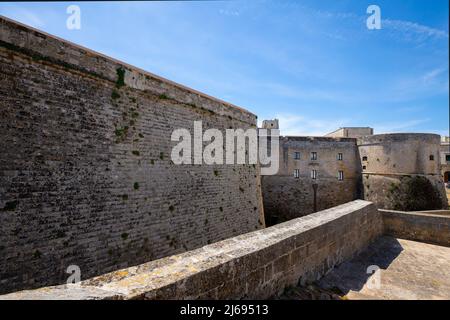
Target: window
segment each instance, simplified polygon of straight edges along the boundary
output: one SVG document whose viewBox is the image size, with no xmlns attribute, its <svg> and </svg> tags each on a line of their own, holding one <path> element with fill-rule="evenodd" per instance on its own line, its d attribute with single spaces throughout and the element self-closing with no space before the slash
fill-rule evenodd
<svg viewBox="0 0 450 320">
<path fill-rule="evenodd" d="M 300 158 L 300 152 L 294 152 L 294 158 L 295 160 L 299 160 Z"/>
<path fill-rule="evenodd" d="M 362 166 L 362 169 L 365 170 L 366 170 L 366 166 Z"/>
<path fill-rule="evenodd" d="M 294 169 L 294 176 L 295 178 L 299 178 L 299 169 Z"/>
<path fill-rule="evenodd" d="M 343 161 L 343 154 L 342 153 L 338 153 L 337 158 L 337 160 L 341 161 L 342 159 Z"/>
<path fill-rule="evenodd" d="M 315 180 L 316 178 L 317 180 L 317 170 L 311 170 L 311 178 Z"/>
<path fill-rule="evenodd" d="M 367 156 L 363 156 L 362 161 L 367 161 L 368 159 L 368 157 Z"/>
<path fill-rule="evenodd" d="M 311 160 L 317 160 L 317 152 L 311 152 Z"/>
<path fill-rule="evenodd" d="M 340 181 L 344 180 L 344 172 L 342 171 L 338 171 L 338 180 Z"/>
<path fill-rule="evenodd" d="M 430 161 L 434 161 L 434 155 L 430 155 L 429 158 Z"/>
<path fill-rule="evenodd" d="M 446 158 L 445 158 L 447 162 L 450 162 L 450 154 L 446 155 Z"/>
</svg>

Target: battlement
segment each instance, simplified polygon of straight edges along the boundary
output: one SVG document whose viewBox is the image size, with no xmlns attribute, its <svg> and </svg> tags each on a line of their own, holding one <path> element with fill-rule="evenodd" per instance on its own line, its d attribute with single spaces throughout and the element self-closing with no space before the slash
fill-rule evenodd
<svg viewBox="0 0 450 320">
<path fill-rule="evenodd" d="M 0 296 L 0 299 L 243 299 L 263 299 L 282 293 L 286 286 L 312 282 L 318 279 L 335 266 L 355 255 L 382 234 L 382 225 L 381 218 L 374 205 L 369 202 L 359 200 L 347 204 L 260 230 L 212 244 L 196 250 L 150 262 L 134 267 L 120 270 L 84 281 L 76 286 L 58 286 Z"/>
</svg>

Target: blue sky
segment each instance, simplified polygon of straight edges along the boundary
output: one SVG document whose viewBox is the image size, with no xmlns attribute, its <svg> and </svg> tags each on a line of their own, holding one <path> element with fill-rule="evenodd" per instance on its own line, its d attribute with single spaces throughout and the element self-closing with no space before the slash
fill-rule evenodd
<svg viewBox="0 0 450 320">
<path fill-rule="evenodd" d="M 447 136 L 449 131 L 449 61 L 448 0 L 416 0 L 266 1 L 123 2 L 77 3 L 0 3 L 0 14 L 77 43 L 242 107 L 258 115 L 259 121 L 276 117 L 280 119 L 282 134 L 303 135 L 322 135 L 341 126 L 373 126 L 376 133 L 391 132 L 432 132 Z M 66 25 L 66 7 L 71 4 L 78 4 L 81 9 L 81 30 L 67 30 Z M 376 3 L 381 9 L 381 30 L 368 30 L 366 26 L 367 6 Z"/>
</svg>

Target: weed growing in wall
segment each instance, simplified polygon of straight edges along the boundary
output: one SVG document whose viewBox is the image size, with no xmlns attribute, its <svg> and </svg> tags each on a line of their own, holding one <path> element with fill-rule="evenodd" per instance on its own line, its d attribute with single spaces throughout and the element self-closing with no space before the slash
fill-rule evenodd
<svg viewBox="0 0 450 320">
<path fill-rule="evenodd" d="M 125 74 L 125 70 L 121 68 L 118 68 L 116 71 L 118 77 L 116 83 L 116 87 L 119 88 L 125 85 L 124 78 Z"/>
</svg>

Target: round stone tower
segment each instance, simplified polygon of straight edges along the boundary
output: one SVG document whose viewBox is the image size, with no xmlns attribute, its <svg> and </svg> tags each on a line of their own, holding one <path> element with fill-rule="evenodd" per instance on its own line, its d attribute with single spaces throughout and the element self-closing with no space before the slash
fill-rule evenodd
<svg viewBox="0 0 450 320">
<path fill-rule="evenodd" d="M 359 151 L 361 159 L 363 182 L 363 189 L 364 199 L 375 202 L 380 208 L 409 211 L 415 211 L 447 208 L 448 204 L 440 171 L 440 136 L 433 134 L 407 133 L 399 133 L 397 134 L 383 134 L 360 137 L 359 142 Z"/>
</svg>

